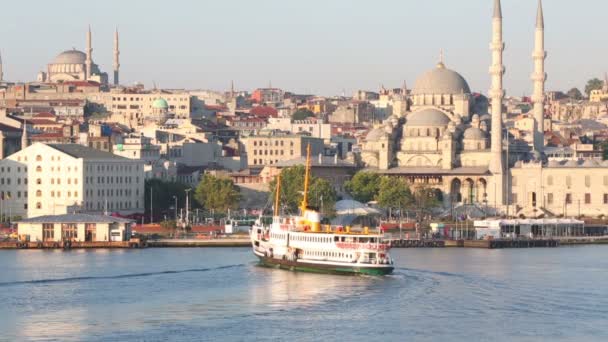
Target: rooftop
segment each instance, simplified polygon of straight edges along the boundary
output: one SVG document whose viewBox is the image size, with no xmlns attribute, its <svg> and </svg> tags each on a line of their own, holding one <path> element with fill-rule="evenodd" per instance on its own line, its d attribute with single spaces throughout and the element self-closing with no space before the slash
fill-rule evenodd
<svg viewBox="0 0 608 342">
<path fill-rule="evenodd" d="M 22 220 L 18 221 L 17 224 L 24 223 L 124 223 L 133 222 L 133 220 L 110 216 L 85 214 L 80 213 L 76 214 L 48 215 L 35 217 Z"/>
<path fill-rule="evenodd" d="M 107 152 L 91 148 L 83 145 L 77 144 L 48 144 L 48 146 L 67 154 L 75 158 L 92 159 L 112 159 L 128 161 L 131 160 L 126 158 L 118 156 L 112 153 Z"/>
</svg>

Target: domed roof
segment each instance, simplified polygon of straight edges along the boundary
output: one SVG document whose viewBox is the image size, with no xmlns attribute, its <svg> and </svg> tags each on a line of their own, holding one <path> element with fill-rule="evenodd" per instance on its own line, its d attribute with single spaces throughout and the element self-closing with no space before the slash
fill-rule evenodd
<svg viewBox="0 0 608 342">
<path fill-rule="evenodd" d="M 384 137 L 386 133 L 385 132 L 383 128 L 376 128 L 371 130 L 370 130 L 366 136 L 366 141 L 377 141 Z"/>
<path fill-rule="evenodd" d="M 467 139 L 481 140 L 486 138 L 485 132 L 484 132 L 480 129 L 476 127 L 471 127 L 467 129 L 466 129 L 464 133 L 464 138 Z"/>
<path fill-rule="evenodd" d="M 430 108 L 426 108 L 409 114 L 406 118 L 407 119 L 406 126 L 434 126 L 432 127 L 439 126 L 443 127 L 449 124 L 450 120 L 448 116 L 441 111 L 436 109 Z"/>
<path fill-rule="evenodd" d="M 160 99 L 157 99 L 153 102 L 152 107 L 158 109 L 168 109 L 169 107 L 169 106 L 166 100 L 162 98 L 158 98 Z"/>
<path fill-rule="evenodd" d="M 55 57 L 52 64 L 85 64 L 86 60 L 86 54 L 81 51 L 73 49 L 74 50 L 68 50 L 61 53 Z"/>
<path fill-rule="evenodd" d="M 426 72 L 416 80 L 412 93 L 413 95 L 428 94 L 459 94 L 463 93 L 467 94 L 471 93 L 469 86 L 465 79 L 458 73 L 445 67 L 443 63 L 439 63 L 436 68 Z"/>
</svg>

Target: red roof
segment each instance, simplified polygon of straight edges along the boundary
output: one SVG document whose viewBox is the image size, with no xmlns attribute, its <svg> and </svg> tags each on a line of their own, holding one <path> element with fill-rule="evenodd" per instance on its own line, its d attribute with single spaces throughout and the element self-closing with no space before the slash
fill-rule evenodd
<svg viewBox="0 0 608 342">
<path fill-rule="evenodd" d="M 222 111 L 228 109 L 225 106 L 221 105 L 205 105 L 205 109 L 213 111 Z"/>
<path fill-rule="evenodd" d="M 52 114 L 54 113 L 46 112 L 41 112 L 33 116 L 35 118 L 56 118 L 56 115 Z"/>
<path fill-rule="evenodd" d="M 270 116 L 275 117 L 278 115 L 278 111 L 275 108 L 266 106 L 259 106 L 251 108 L 250 113 L 250 114 L 258 116 L 263 116 L 267 117 Z"/>
<path fill-rule="evenodd" d="M 222 232 L 224 231 L 224 226 L 214 225 L 211 225 L 207 226 L 192 226 L 190 230 L 194 233 L 202 233 L 219 232 L 217 231 Z"/>
<path fill-rule="evenodd" d="M 38 119 L 34 118 L 36 119 L 29 119 L 26 121 L 30 124 L 37 125 L 64 125 L 53 120 L 45 119 Z"/>
</svg>

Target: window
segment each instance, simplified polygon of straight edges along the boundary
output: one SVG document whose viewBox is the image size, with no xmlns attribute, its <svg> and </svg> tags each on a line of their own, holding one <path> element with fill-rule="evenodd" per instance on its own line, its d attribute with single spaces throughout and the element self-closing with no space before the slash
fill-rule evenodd
<svg viewBox="0 0 608 342">
<path fill-rule="evenodd" d="M 50 223 L 44 223 L 42 229 L 43 227 L 43 240 L 46 241 L 50 241 L 54 240 L 54 225 Z"/>
<path fill-rule="evenodd" d="M 552 186 L 553 184 L 553 176 L 549 175 L 547 178 L 547 184 L 548 186 Z"/>
<path fill-rule="evenodd" d="M 565 197 L 565 203 L 567 204 L 571 204 L 572 202 L 572 197 L 570 193 L 567 193 Z"/>
<path fill-rule="evenodd" d="M 37 190 L 36 193 L 36 197 L 41 197 L 42 195 L 42 194 L 41 190 Z"/>
<path fill-rule="evenodd" d="M 603 202 L 604 204 L 608 204 L 608 194 L 606 193 L 604 193 L 603 196 Z"/>
<path fill-rule="evenodd" d="M 553 195 L 552 193 L 548 193 L 547 196 L 547 203 L 548 205 L 552 205 L 553 203 Z"/>
<path fill-rule="evenodd" d="M 591 195 L 590 193 L 586 193 L 585 196 L 585 204 L 591 204 Z"/>
<path fill-rule="evenodd" d="M 42 183 L 41 179 L 39 177 L 36 181 L 36 184 L 41 185 Z"/>
<path fill-rule="evenodd" d="M 77 225 L 73 223 L 65 223 L 61 225 L 62 235 L 62 239 L 67 240 L 76 239 L 77 237 Z"/>
<path fill-rule="evenodd" d="M 42 159 L 41 155 L 37 155 L 35 159 L 37 161 L 42 161 Z"/>
<path fill-rule="evenodd" d="M 42 172 L 42 170 L 41 166 L 37 166 L 36 168 L 36 172 Z"/>
<path fill-rule="evenodd" d="M 517 177 L 513 176 L 512 179 L 512 186 L 517 186 Z"/>
<path fill-rule="evenodd" d="M 42 207 L 41 202 L 37 202 L 36 205 L 36 209 L 42 209 Z"/>
<path fill-rule="evenodd" d="M 571 187 L 572 183 L 571 176 L 566 176 L 566 186 Z"/>
<path fill-rule="evenodd" d="M 590 187 L 591 185 L 591 177 L 589 175 L 585 175 L 585 185 L 586 187 Z"/>
</svg>

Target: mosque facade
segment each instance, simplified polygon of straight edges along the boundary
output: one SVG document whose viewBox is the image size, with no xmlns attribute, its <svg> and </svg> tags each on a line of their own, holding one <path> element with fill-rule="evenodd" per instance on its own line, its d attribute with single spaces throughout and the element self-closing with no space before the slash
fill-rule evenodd
<svg viewBox="0 0 608 342">
<path fill-rule="evenodd" d="M 98 65 L 93 62 L 92 34 L 90 26 L 86 36 L 86 51 L 84 52 L 76 49 L 68 50 L 62 52 L 54 58 L 52 62 L 48 64 L 46 70 L 39 72 L 36 80 L 40 82 L 57 83 L 69 81 L 93 81 L 107 86 L 109 82 L 108 74 L 101 71 Z M 114 75 L 113 83 L 116 87 L 119 81 L 119 57 L 118 32 L 116 31 L 114 35 L 114 58 L 113 63 Z"/>
<path fill-rule="evenodd" d="M 408 96 L 409 110 L 403 115 L 393 115 L 368 133 L 362 146 L 361 160 L 371 170 L 390 176 L 406 178 L 413 187 L 431 187 L 442 201 L 445 209 L 468 205 L 475 206 L 489 214 L 506 214 L 530 217 L 544 215 L 558 216 L 567 214 L 568 205 L 572 214 L 599 216 L 608 209 L 608 163 L 593 160 L 547 161 L 543 153 L 545 81 L 544 19 L 541 0 L 539 0 L 536 21 L 535 44 L 532 56 L 534 67 L 532 78 L 534 89 L 533 97 L 534 141 L 532 146 L 509 135 L 503 128 L 504 113 L 503 98 L 505 94 L 503 87 L 503 53 L 505 45 L 502 38 L 503 17 L 500 0 L 494 0 L 491 49 L 492 63 L 489 69 L 492 83 L 487 97 L 472 93 L 466 79 L 456 71 L 447 68 L 442 58 L 436 67 L 419 76 Z"/>
</svg>

